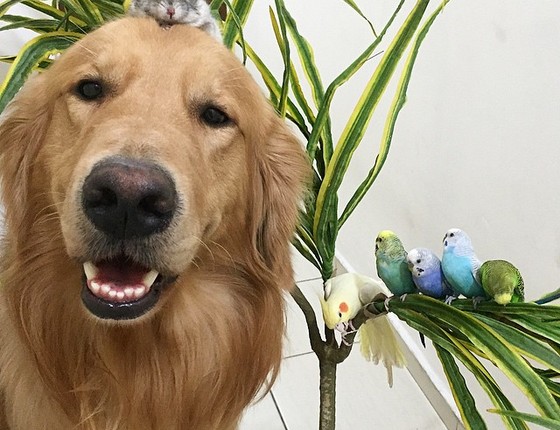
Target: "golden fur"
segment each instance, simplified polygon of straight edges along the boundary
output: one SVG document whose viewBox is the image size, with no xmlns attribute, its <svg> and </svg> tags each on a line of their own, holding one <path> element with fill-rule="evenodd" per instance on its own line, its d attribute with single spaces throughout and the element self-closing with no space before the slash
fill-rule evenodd
<svg viewBox="0 0 560 430">
<path fill-rule="evenodd" d="M 111 429 L 135 430 L 150 429 L 224 430 L 235 428 L 243 411 L 267 381 L 274 380 L 280 363 L 284 321 L 283 293 L 294 283 L 288 246 L 297 220 L 298 204 L 309 168 L 302 148 L 270 106 L 246 70 L 232 54 L 200 30 L 178 24 L 166 31 L 150 19 L 127 18 L 104 25 L 71 48 L 45 72 L 31 78 L 0 118 L 0 163 L 6 219 L 0 286 L 0 427 L 20 430 Z M 147 159 L 165 166 L 173 177 L 185 208 L 164 238 L 151 244 L 150 254 L 160 269 L 180 275 L 164 292 L 157 306 L 140 319 L 124 322 L 100 320 L 87 311 L 80 300 L 82 264 L 93 245 L 88 238 L 89 226 L 80 208 L 77 192 L 95 162 L 113 153 Z M 101 102 L 83 101 L 73 91 L 79 80 L 94 76 L 110 83 L 111 93 Z M 220 105 L 233 121 L 233 126 L 213 128 L 201 123 L 198 112 L 204 102 Z"/>
</svg>

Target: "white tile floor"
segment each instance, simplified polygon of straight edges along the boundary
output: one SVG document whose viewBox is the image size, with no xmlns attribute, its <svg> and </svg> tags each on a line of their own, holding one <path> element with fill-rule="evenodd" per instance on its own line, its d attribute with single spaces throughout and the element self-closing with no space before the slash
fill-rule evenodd
<svg viewBox="0 0 560 430">
<path fill-rule="evenodd" d="M 374 365 L 364 360 L 356 348 L 347 360 L 339 366 L 337 378 L 337 430 L 363 430 L 371 428 L 398 430 L 437 430 L 462 428 L 451 411 L 446 411 L 446 406 L 439 408 L 447 426 L 442 421 L 426 396 L 407 369 L 394 369 L 394 387 L 388 388 L 385 367 Z M 260 402 L 248 409 L 239 430 L 312 430 L 318 428 L 319 391 L 318 362 L 310 347 L 304 318 L 300 310 L 291 297 L 287 297 L 288 321 L 283 363 L 279 377 L 269 394 Z M 322 284 L 315 269 L 296 255 L 295 260 L 296 281 L 320 317 L 320 306 L 318 298 L 322 290 Z M 409 368 L 417 371 L 419 367 L 415 362 Z"/>
</svg>

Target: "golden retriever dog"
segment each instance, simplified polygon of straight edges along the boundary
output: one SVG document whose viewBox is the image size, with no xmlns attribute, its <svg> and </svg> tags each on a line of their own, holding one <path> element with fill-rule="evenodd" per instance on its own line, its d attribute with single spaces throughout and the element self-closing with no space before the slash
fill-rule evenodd
<svg viewBox="0 0 560 430">
<path fill-rule="evenodd" d="M 110 429 L 137 430 L 224 430 L 236 428 L 243 411 L 275 377 L 279 368 L 284 330 L 284 293 L 294 284 L 289 247 L 310 166 L 302 148 L 236 57 L 203 31 L 180 24 L 165 30 L 148 18 L 127 18 L 109 23 L 84 38 L 56 60 L 48 70 L 31 78 L 0 118 L 0 164 L 6 220 L 0 284 L 0 427 L 23 430 Z"/>
</svg>

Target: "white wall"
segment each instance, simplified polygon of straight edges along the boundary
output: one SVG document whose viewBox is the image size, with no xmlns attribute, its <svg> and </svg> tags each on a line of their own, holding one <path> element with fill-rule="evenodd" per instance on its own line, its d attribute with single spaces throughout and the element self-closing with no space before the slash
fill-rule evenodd
<svg viewBox="0 0 560 430">
<path fill-rule="evenodd" d="M 459 227 L 469 232 L 480 260 L 506 258 L 519 267 L 525 279 L 527 298 L 533 299 L 560 286 L 560 134 L 560 79 L 558 74 L 560 45 L 560 3 L 554 0 L 533 2 L 520 1 L 498 2 L 473 1 L 451 1 L 430 32 L 420 53 L 408 93 L 408 101 L 399 118 L 389 158 L 376 184 L 340 234 L 338 247 L 341 255 L 359 272 L 376 275 L 373 253 L 374 238 L 381 229 L 392 229 L 399 235 L 407 248 L 426 246 L 441 254 L 443 234 L 451 227 Z M 317 60 L 329 81 L 367 44 L 368 29 L 339 1 L 308 1 L 286 0 L 287 5 L 300 22 L 301 29 L 315 47 Z M 355 158 L 342 188 L 341 207 L 372 166 L 380 139 L 384 116 L 380 111 Z M 357 79 L 360 83 L 349 87 L 339 97 L 332 117 L 335 129 L 341 130 L 368 76 L 363 72 Z M 363 0 L 357 2 L 379 27 L 385 22 L 391 7 Z M 499 382 L 521 410 L 532 411 L 523 396 L 505 378 L 497 376 Z M 481 410 L 491 407 L 486 395 L 468 378 Z M 268 26 L 263 4 L 262 22 L 250 23 L 247 38 Z M 266 57 L 275 50 L 266 46 L 268 38 L 262 37 L 254 43 Z M 425 350 L 426 359 L 444 378 L 432 348 Z M 484 414 L 491 429 L 503 428 L 500 418 Z M 386 98 L 379 110 L 386 109 L 391 98 Z M 306 20 L 318 9 L 321 15 Z"/>
<path fill-rule="evenodd" d="M 459 227 L 469 232 L 480 260 L 506 258 L 519 267 L 525 279 L 527 298 L 532 299 L 560 286 L 560 120 L 560 31 L 560 3 L 556 0 L 492 2 L 481 0 L 460 1 L 453 0 L 437 20 L 422 48 L 410 86 L 407 103 L 397 124 L 392 149 L 385 167 L 371 192 L 340 233 L 339 252 L 359 271 L 374 276 L 373 242 L 378 231 L 388 228 L 398 233 L 407 248 L 427 246 L 441 253 L 441 240 L 448 227 Z M 326 83 L 332 80 L 367 44 L 371 37 L 367 26 L 340 0 L 286 0 L 286 4 L 300 24 L 300 29 L 312 43 Z M 279 71 L 281 62 L 269 30 L 268 7 L 273 1 L 257 0 L 245 34 L 257 51 Z M 374 120 L 363 145 L 354 158 L 349 175 L 342 188 L 342 204 L 369 170 L 375 158 L 383 117 L 382 111 Z M 335 132 L 340 131 L 376 62 L 372 62 L 337 98 L 333 118 Z M 356 1 L 380 29 L 396 2 Z M 0 55 L 10 53 L 23 40 L 0 32 Z M 386 110 L 390 97 L 379 107 Z M 435 360 L 428 349 L 428 360 Z"/>
</svg>

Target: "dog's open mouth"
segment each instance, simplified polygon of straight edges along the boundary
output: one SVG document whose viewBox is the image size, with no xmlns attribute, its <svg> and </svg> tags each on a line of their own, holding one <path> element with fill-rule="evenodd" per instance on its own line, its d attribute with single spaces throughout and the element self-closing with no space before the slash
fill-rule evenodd
<svg viewBox="0 0 560 430">
<path fill-rule="evenodd" d="M 154 307 L 158 300 L 162 288 L 172 282 L 174 278 L 164 277 L 156 271 L 135 263 L 124 257 L 101 261 L 94 263 L 90 261 L 83 264 L 85 277 L 82 292 L 82 299 L 84 304 L 89 311 L 99 318 L 121 320 L 138 318 Z"/>
</svg>

